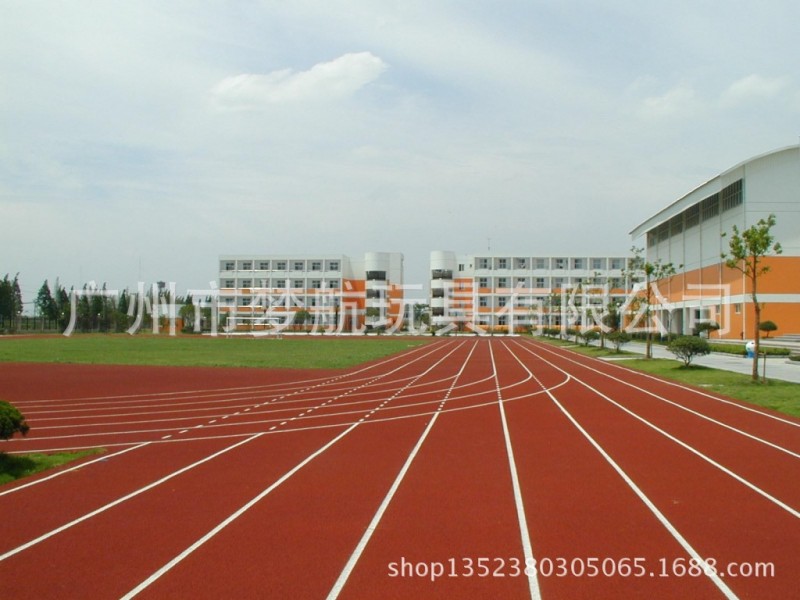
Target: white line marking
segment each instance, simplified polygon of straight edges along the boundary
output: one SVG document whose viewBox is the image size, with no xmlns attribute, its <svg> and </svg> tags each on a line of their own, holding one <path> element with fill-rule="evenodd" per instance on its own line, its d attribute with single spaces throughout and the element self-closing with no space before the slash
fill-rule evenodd
<svg viewBox="0 0 800 600">
<path fill-rule="evenodd" d="M 522 546 L 526 565 L 535 563 L 527 520 L 524 507 L 520 483 L 508 426 L 501 389 L 491 341 L 489 347 L 492 366 L 494 373 L 498 405 L 500 413 L 514 496 Z M 537 576 L 528 576 L 529 593 L 532 600 L 537 600 L 541 598 L 541 594 Z M 532 373 L 528 371 L 529 375 L 533 377 Z"/>
<path fill-rule="evenodd" d="M 436 411 L 430 420 L 394 481 L 346 564 L 327 596 L 327 600 L 336 600 L 343 589 L 381 520 L 406 474 L 435 423 L 440 413 Z M 459 372 L 454 379 L 442 403 L 443 405 L 464 370 L 477 345 L 475 342 Z"/>
<path fill-rule="evenodd" d="M 97 515 L 102 513 L 155 487 L 216 457 L 245 444 L 265 434 L 259 433 L 251 437 L 232 445 L 176 471 L 152 483 L 147 485 L 61 526 L 5 553 L 0 556 L 0 562 L 47 539 Z"/>
</svg>

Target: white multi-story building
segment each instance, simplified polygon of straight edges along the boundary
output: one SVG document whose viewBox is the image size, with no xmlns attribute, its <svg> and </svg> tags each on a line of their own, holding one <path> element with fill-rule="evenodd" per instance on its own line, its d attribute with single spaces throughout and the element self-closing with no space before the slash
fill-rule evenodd
<svg viewBox="0 0 800 600">
<path fill-rule="evenodd" d="M 403 255 L 399 253 L 371 252 L 359 260 L 341 254 L 329 255 L 225 255 L 219 256 L 219 312 L 225 317 L 227 330 L 248 331 L 283 329 L 287 327 L 320 328 L 348 331 L 391 324 L 402 309 Z"/>
<path fill-rule="evenodd" d="M 591 326 L 593 317 L 610 303 L 623 304 L 630 286 L 626 279 L 629 258 L 620 256 L 546 256 L 484 254 L 476 255 L 458 255 L 450 251 L 433 251 L 430 258 L 430 306 L 433 325 L 492 331 L 517 331 L 530 326 Z"/>
</svg>

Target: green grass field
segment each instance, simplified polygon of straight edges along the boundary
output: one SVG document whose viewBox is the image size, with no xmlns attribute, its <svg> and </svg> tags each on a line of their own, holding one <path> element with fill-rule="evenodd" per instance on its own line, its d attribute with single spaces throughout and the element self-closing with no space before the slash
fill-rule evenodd
<svg viewBox="0 0 800 600">
<path fill-rule="evenodd" d="M 623 357 L 627 358 L 620 365 L 652 374 L 671 380 L 706 389 L 736 399 L 798 417 L 800 417 L 800 384 L 768 379 L 766 384 L 753 382 L 749 375 L 742 374 L 695 365 L 684 367 L 681 361 L 670 359 L 660 359 L 628 358 L 636 355 L 627 352 L 615 353 L 613 349 L 602 349 L 591 346 L 577 346 L 572 342 L 539 337 L 537 340 L 560 346 L 569 346 L 571 350 L 594 357 Z"/>
<path fill-rule="evenodd" d="M 176 366 L 241 367 L 320 369 L 332 369 L 345 368 L 400 352 L 428 342 L 424 339 L 393 337 L 351 337 L 285 336 L 278 338 L 187 336 L 107 334 L 82 334 L 69 337 L 59 336 L 0 338 L 0 361 L 63 363 Z"/>
</svg>

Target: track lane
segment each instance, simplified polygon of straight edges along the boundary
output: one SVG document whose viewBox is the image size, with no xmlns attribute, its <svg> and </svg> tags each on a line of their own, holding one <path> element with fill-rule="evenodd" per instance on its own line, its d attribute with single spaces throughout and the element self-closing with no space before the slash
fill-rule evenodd
<svg viewBox="0 0 800 600">
<path fill-rule="evenodd" d="M 592 379 L 585 373 L 576 372 L 574 363 L 568 363 L 575 383 L 568 389 L 563 388 L 554 393 L 574 416 L 655 503 L 663 513 L 703 556 L 713 558 L 721 564 L 732 562 L 771 562 L 779 576 L 768 578 L 740 578 L 725 580 L 735 593 L 745 596 L 768 592 L 774 597 L 787 597 L 794 585 L 789 574 L 797 572 L 800 565 L 796 553 L 791 550 L 800 538 L 800 526 L 797 518 L 702 458 L 695 452 L 664 435 L 654 434 L 653 428 L 621 410 L 606 399 L 614 395 L 624 401 L 628 394 L 610 388 L 609 380 L 598 375 Z M 699 418 L 692 423 L 683 422 L 682 434 L 686 436 L 700 428 L 708 438 L 735 435 Z M 637 413 L 664 409 L 664 404 L 651 398 L 639 398 Z M 771 471 L 775 479 L 796 478 L 796 466 L 787 473 L 781 470 L 786 464 L 778 461 L 780 469 Z M 784 454 L 773 451 L 773 456 L 761 455 L 761 469 L 773 469 L 773 458 Z M 673 407 L 675 419 L 686 421 L 686 413 Z M 550 354 L 546 360 L 540 355 L 540 360 L 558 366 Z"/>
</svg>

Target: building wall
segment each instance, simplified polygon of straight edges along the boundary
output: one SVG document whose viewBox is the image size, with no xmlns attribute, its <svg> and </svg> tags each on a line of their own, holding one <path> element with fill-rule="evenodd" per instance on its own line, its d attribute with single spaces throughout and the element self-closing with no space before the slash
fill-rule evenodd
<svg viewBox="0 0 800 600">
<path fill-rule="evenodd" d="M 430 302 L 432 322 L 435 326 L 498 331 L 518 331 L 533 325 L 562 325 L 560 306 L 569 303 L 577 303 L 576 310 L 588 303 L 604 307 L 609 301 L 622 302 L 630 286 L 626 281 L 624 271 L 627 267 L 628 257 L 586 256 L 540 256 L 487 254 L 481 255 L 458 255 L 450 251 L 433 251 L 430 257 Z M 570 325 L 592 326 L 586 313 L 579 315 Z"/>
<path fill-rule="evenodd" d="M 286 328 L 303 329 L 353 331 L 368 326 L 391 325 L 398 317 L 402 308 L 403 257 L 398 253 L 369 253 L 357 260 L 341 254 L 323 255 L 224 255 L 219 257 L 219 313 L 227 318 L 227 329 L 238 331 L 260 331 Z M 299 311 L 306 311 L 312 317 L 310 322 L 298 325 Z M 399 302 L 391 302 L 392 298 L 399 298 Z"/>
<path fill-rule="evenodd" d="M 730 339 L 748 338 L 753 336 L 754 314 L 749 287 L 741 273 L 724 265 L 720 255 L 729 253 L 729 241 L 734 225 L 741 231 L 774 213 L 777 222 L 771 233 L 783 248 L 783 254 L 765 259 L 772 271 L 759 279 L 759 303 L 764 305 L 761 320 L 774 320 L 783 333 L 800 333 L 800 189 L 800 146 L 793 146 L 752 158 L 724 172 L 699 186 L 631 231 L 635 240 L 643 236 L 646 242 L 648 261 L 672 262 L 679 273 L 670 280 L 659 282 L 659 287 L 670 301 L 673 315 L 662 318 L 669 321 L 669 329 L 676 333 L 690 334 L 699 316 L 716 321 L 722 327 L 715 336 Z M 741 186 L 741 203 L 731 201 L 726 205 L 724 198 L 734 199 L 735 194 L 725 194 L 737 186 Z M 717 213 L 707 209 L 716 194 L 720 207 Z M 694 212 L 699 214 L 699 223 L 690 226 Z"/>
</svg>

